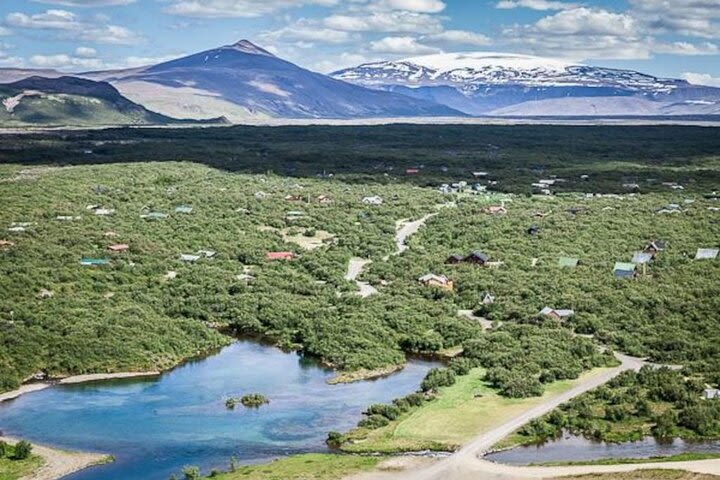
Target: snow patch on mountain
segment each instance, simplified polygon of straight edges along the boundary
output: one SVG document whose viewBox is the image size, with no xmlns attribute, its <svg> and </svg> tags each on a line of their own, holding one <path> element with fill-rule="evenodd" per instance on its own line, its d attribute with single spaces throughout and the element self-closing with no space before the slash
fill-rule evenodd
<svg viewBox="0 0 720 480">
<path fill-rule="evenodd" d="M 375 87 L 391 85 L 401 85 L 409 87 L 434 86 L 452 86 L 469 95 L 494 86 L 509 85 L 532 87 L 612 87 L 657 94 L 666 94 L 687 83 L 683 80 L 663 79 L 633 71 L 594 67 L 562 60 L 525 55 L 490 52 L 467 52 L 439 54 L 410 58 L 403 60 L 369 63 L 336 72 L 332 75 L 336 78 L 366 86 Z"/>
</svg>

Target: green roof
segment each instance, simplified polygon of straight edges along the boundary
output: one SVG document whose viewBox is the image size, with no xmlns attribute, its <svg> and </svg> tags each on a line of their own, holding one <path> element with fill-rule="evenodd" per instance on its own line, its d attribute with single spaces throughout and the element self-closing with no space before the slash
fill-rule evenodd
<svg viewBox="0 0 720 480">
<path fill-rule="evenodd" d="M 579 263 L 579 259 L 570 257 L 561 257 L 559 260 L 559 265 L 562 267 L 569 267 L 573 268 L 577 266 Z"/>
<path fill-rule="evenodd" d="M 80 262 L 83 265 L 92 265 L 96 266 L 105 265 L 109 264 L 109 260 L 107 259 L 82 258 Z"/>
<path fill-rule="evenodd" d="M 636 270 L 636 265 L 633 263 L 629 263 L 619 262 L 615 264 L 614 271 L 631 271 L 631 272 Z"/>
</svg>

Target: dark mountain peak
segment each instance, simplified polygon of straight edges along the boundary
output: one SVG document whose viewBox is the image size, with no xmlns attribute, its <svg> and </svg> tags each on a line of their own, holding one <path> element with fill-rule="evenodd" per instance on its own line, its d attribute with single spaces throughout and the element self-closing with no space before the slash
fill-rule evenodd
<svg viewBox="0 0 720 480">
<path fill-rule="evenodd" d="M 250 41 L 246 39 L 243 39 L 228 47 L 232 48 L 248 54 L 263 55 L 267 56 L 274 57 L 274 55 L 268 51 L 256 45 Z"/>
</svg>

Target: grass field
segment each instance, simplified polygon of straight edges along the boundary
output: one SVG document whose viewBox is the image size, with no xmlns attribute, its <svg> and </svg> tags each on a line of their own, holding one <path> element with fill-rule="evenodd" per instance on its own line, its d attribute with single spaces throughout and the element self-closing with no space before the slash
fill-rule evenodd
<svg viewBox="0 0 720 480">
<path fill-rule="evenodd" d="M 0 480 L 16 480 L 29 475 L 42 466 L 43 460 L 39 456 L 33 455 L 25 460 L 16 460 L 5 458 L 0 458 Z"/>
<path fill-rule="evenodd" d="M 577 380 L 556 382 L 547 386 L 544 396 L 525 399 L 514 399 L 502 397 L 482 380 L 484 373 L 482 368 L 473 369 L 469 374 L 458 378 L 454 386 L 441 388 L 437 398 L 402 416 L 396 421 L 385 427 L 370 431 L 360 428 L 350 433 L 348 438 L 355 441 L 343 447 L 344 452 L 380 452 L 387 453 L 401 451 L 439 450 L 454 450 L 474 437 L 502 424 L 521 413 L 567 390 L 589 376 L 598 374 L 601 370 L 589 372 Z"/>
<path fill-rule="evenodd" d="M 294 456 L 263 465 L 240 467 L 236 471 L 212 477 L 222 480 L 333 480 L 349 475 L 373 469 L 379 463 L 385 459 L 381 457 L 368 457 L 319 454 L 309 454 Z"/>
</svg>

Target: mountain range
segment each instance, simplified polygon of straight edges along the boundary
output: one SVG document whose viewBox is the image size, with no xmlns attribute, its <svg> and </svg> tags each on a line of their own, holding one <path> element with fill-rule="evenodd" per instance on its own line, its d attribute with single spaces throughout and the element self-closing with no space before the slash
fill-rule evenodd
<svg viewBox="0 0 720 480">
<path fill-rule="evenodd" d="M 363 86 L 390 91 L 446 105 L 473 116 L 612 116 L 709 115 L 720 114 L 720 89 L 693 85 L 684 80 L 659 78 L 633 71 L 596 67 L 525 55 L 485 52 L 466 52 L 433 55 L 411 58 L 404 60 L 370 63 L 335 72 L 332 77 Z"/>
<path fill-rule="evenodd" d="M 235 123 L 260 122 L 275 118 L 298 119 L 362 119 L 366 118 L 491 116 L 496 117 L 572 117 L 720 115 L 720 88 L 693 85 L 683 80 L 659 78 L 633 71 L 590 66 L 554 59 L 515 54 L 480 52 L 447 53 L 390 61 L 369 63 L 324 75 L 307 70 L 282 59 L 246 40 L 155 65 L 132 69 L 81 73 L 70 76 L 52 70 L 0 69 L 0 82 L 12 82 L 0 86 L 0 96 L 6 108 L 0 112 L 0 124 L 54 124 L 65 121 L 73 125 L 94 124 L 100 119 L 115 124 L 164 124 L 187 120 L 217 121 L 221 118 Z M 61 95 L 74 100 L 72 105 L 56 101 Z"/>
</svg>

